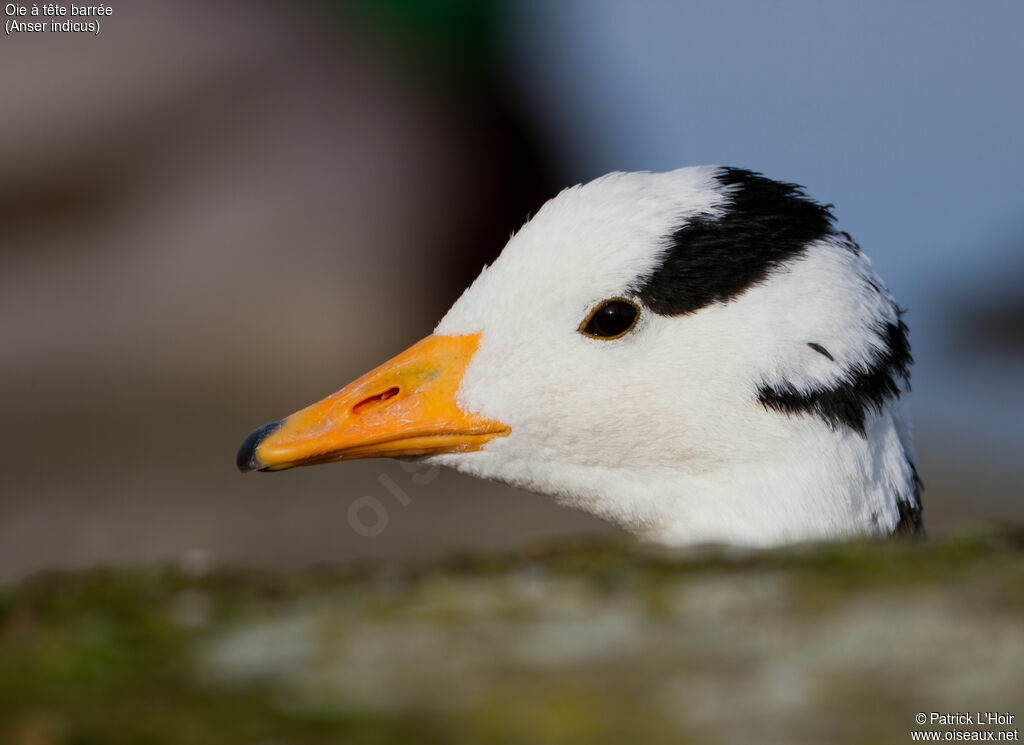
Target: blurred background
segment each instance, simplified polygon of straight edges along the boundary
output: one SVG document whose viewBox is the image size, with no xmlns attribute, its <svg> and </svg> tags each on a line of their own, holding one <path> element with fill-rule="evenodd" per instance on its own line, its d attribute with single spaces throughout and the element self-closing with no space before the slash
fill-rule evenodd
<svg viewBox="0 0 1024 745">
<path fill-rule="evenodd" d="M 283 3 L 137 0 L 114 5 L 98 36 L 53 33 L 0 38 L 0 377 L 5 423 L 0 432 L 0 581 L 48 568 L 183 557 L 285 564 L 441 553 L 612 529 L 535 495 L 449 473 L 414 473 L 391 461 L 368 461 L 243 478 L 233 467 L 236 448 L 248 431 L 330 393 L 424 335 L 524 219 L 561 188 L 613 170 L 664 170 L 706 162 L 740 166 L 806 185 L 813 198 L 834 203 L 841 227 L 854 234 L 907 312 L 915 357 L 913 402 L 927 527 L 938 535 L 986 521 L 1024 519 L 1024 243 L 1024 148 L 1020 135 L 1024 112 L 1024 6 L 1016 0 L 825 3 L 548 1 L 544 2 L 364 0 Z M 355 501 L 374 503 L 368 514 L 350 511 Z"/>
</svg>

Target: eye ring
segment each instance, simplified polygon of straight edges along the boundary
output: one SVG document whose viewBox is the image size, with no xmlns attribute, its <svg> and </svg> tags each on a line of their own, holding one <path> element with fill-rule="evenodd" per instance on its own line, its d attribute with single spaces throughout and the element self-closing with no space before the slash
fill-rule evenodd
<svg viewBox="0 0 1024 745">
<path fill-rule="evenodd" d="M 590 311 L 578 329 L 579 333 L 589 337 L 606 341 L 620 338 L 630 332 L 635 327 L 640 315 L 640 308 L 633 301 L 620 297 L 615 297 L 599 303 Z"/>
</svg>

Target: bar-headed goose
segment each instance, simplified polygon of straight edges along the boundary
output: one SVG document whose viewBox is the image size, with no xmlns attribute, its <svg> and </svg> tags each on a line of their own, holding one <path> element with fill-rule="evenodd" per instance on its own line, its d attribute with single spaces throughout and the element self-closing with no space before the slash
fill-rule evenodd
<svg viewBox="0 0 1024 745">
<path fill-rule="evenodd" d="M 376 456 L 412 456 L 544 494 L 622 525 L 641 537 L 668 544 L 715 542 L 757 545 L 871 534 L 915 533 L 921 530 L 919 487 L 905 402 L 911 361 L 906 327 L 891 295 L 849 235 L 836 229 L 829 209 L 807 198 L 801 188 L 740 169 L 695 166 L 666 173 L 613 173 L 563 191 L 528 221 L 446 314 L 432 334 L 340 391 L 247 437 L 237 456 L 240 469 L 278 470 L 294 466 Z"/>
</svg>

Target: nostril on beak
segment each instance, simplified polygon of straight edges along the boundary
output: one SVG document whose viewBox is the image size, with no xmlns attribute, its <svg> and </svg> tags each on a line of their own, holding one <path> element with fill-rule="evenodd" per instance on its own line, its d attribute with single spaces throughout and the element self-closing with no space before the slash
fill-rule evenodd
<svg viewBox="0 0 1024 745">
<path fill-rule="evenodd" d="M 374 408 L 381 403 L 395 396 L 400 392 L 400 388 L 395 385 L 380 393 L 369 397 L 359 402 L 352 407 L 352 413 L 358 415 L 364 413 L 368 410 Z"/>
</svg>

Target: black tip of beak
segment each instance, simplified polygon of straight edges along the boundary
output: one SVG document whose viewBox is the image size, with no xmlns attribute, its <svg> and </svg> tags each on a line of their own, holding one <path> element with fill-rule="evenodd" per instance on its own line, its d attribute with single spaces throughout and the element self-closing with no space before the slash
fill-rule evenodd
<svg viewBox="0 0 1024 745">
<path fill-rule="evenodd" d="M 262 441 L 282 425 L 283 420 L 279 420 L 260 427 L 249 434 L 240 446 L 236 459 L 236 465 L 242 473 L 261 469 L 261 464 L 256 455 L 256 450 Z"/>
</svg>

